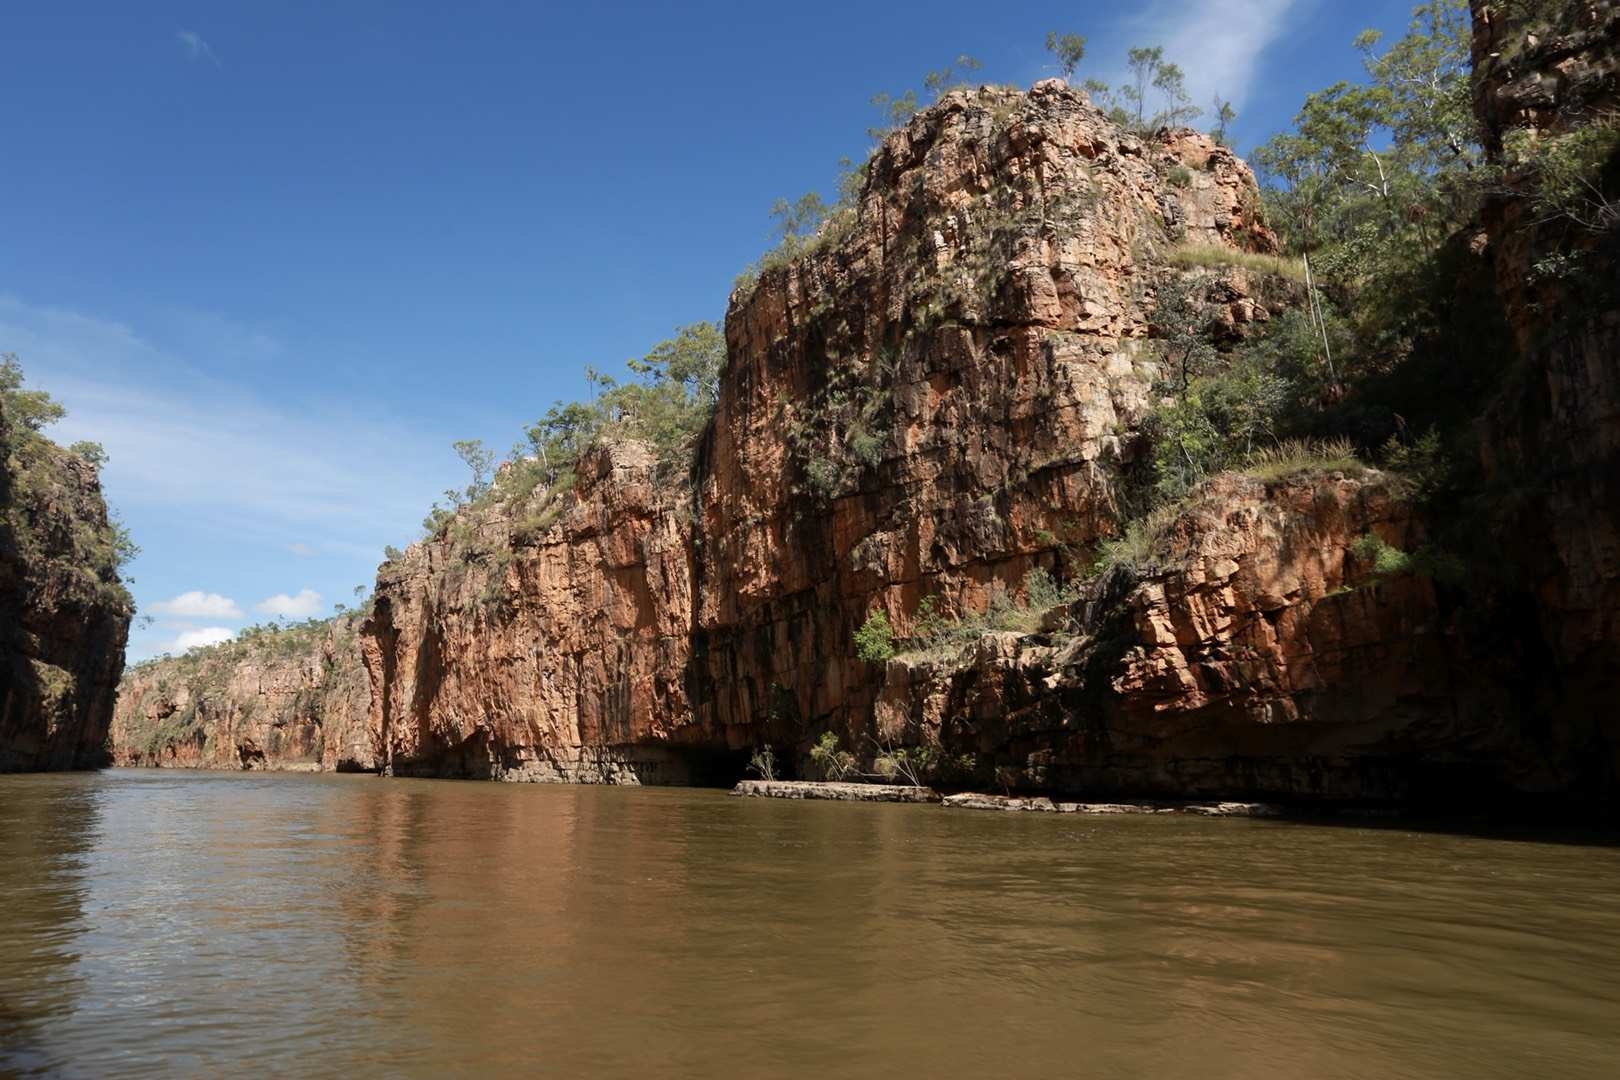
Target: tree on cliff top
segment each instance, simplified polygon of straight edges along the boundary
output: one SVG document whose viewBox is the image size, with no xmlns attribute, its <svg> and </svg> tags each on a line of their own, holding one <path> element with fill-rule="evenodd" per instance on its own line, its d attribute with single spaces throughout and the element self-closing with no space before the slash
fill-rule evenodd
<svg viewBox="0 0 1620 1080">
<path fill-rule="evenodd" d="M 447 505 L 436 502 L 423 523 L 429 536 L 441 531 L 462 507 L 477 507 L 497 498 L 510 507 L 527 500 L 537 488 L 546 488 L 546 502 L 573 484 L 577 458 L 602 438 L 644 439 L 656 452 L 660 471 L 667 475 L 690 459 L 692 446 L 713 413 L 726 352 L 723 334 L 712 322 L 700 322 L 678 328 L 674 337 L 658 343 L 642 357 L 626 361 L 629 377 L 622 381 L 589 367 L 586 373 L 593 392 L 589 400 L 556 404 L 525 432 L 526 439 L 513 447 L 510 464 L 497 480 L 490 474 L 494 456 L 480 440 L 461 440 L 452 445 L 471 473 L 468 487 L 446 491 Z"/>
<path fill-rule="evenodd" d="M 24 373 L 16 355 L 0 354 L 0 470 L 5 474 L 0 510 L 9 542 L 15 545 L 24 567 L 52 565 L 73 594 L 67 599 L 96 600 L 133 612 L 134 603 L 118 573 L 139 551 L 121 522 L 98 506 L 87 504 L 82 491 L 69 481 L 63 457 L 72 457 L 96 470 L 107 460 L 100 445 L 83 441 L 65 450 L 40 433 L 44 427 L 65 417 L 65 409 L 45 391 L 24 389 Z"/>
<path fill-rule="evenodd" d="M 1479 134 L 1472 114 L 1468 9 L 1463 0 L 1428 0 L 1415 9 L 1406 35 L 1380 54 L 1378 31 L 1365 31 L 1354 40 L 1369 81 L 1363 84 L 1340 82 L 1308 96 L 1290 132 L 1277 135 L 1255 151 L 1254 160 L 1269 183 L 1271 217 L 1293 249 L 1349 259 L 1348 276 L 1367 271 L 1367 261 L 1399 248 L 1402 259 L 1412 255 L 1411 243 L 1430 251 L 1473 214 L 1479 190 L 1463 182 L 1482 158 Z"/>
<path fill-rule="evenodd" d="M 1085 53 L 1087 38 L 1076 34 L 1051 31 L 1046 35 L 1045 48 L 1057 60 L 1060 72 L 1065 79 L 1071 79 Z"/>
<path fill-rule="evenodd" d="M 1179 65 L 1165 59 L 1163 47 L 1131 47 L 1127 54 L 1127 65 L 1131 72 L 1130 80 L 1116 88 L 1100 80 L 1088 79 L 1083 86 L 1095 103 L 1118 125 L 1141 134 L 1150 133 L 1160 128 L 1184 125 L 1201 115 L 1202 110 L 1191 104 L 1185 85 L 1185 75 Z M 1149 106 L 1154 103 L 1156 90 L 1159 108 L 1149 113 Z"/>
<path fill-rule="evenodd" d="M 869 129 L 868 134 L 875 139 L 882 139 L 892 130 L 908 121 L 921 107 L 919 96 L 914 89 L 908 89 L 900 94 L 878 93 L 871 97 L 870 104 L 882 114 L 884 122 L 882 126 Z M 926 73 L 923 80 L 924 90 L 937 100 L 949 91 L 966 85 L 968 76 L 982 68 L 982 64 L 975 58 L 965 54 L 957 57 L 953 64 Z"/>
</svg>

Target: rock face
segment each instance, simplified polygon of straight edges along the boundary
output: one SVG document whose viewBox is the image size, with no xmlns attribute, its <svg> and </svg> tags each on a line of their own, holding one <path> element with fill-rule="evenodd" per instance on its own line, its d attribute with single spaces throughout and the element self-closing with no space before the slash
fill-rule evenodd
<svg viewBox="0 0 1620 1080">
<path fill-rule="evenodd" d="M 132 610 L 130 599 L 118 579 L 112 552 L 112 529 L 93 465 L 8 417 L 0 401 L 0 771 L 91 768 L 106 762 L 105 743 Z"/>
<path fill-rule="evenodd" d="M 1484 422 L 1487 469 L 1496 483 L 1525 492 L 1516 512 L 1501 523 L 1506 552 L 1522 564 L 1528 585 L 1519 606 L 1539 628 L 1540 656 L 1523 691 L 1539 711 L 1554 714 L 1586 740 L 1591 783 L 1608 786 L 1610 800 L 1620 800 L 1614 779 L 1620 771 L 1620 541 L 1620 289 L 1620 229 L 1615 221 L 1574 220 L 1536 202 L 1543 180 L 1514 146 L 1552 152 L 1582 129 L 1620 109 L 1620 5 L 1608 0 L 1566 5 L 1562 18 L 1535 26 L 1516 21 L 1503 4 L 1474 0 L 1475 109 L 1487 133 L 1487 151 L 1505 171 L 1503 191 L 1486 206 L 1485 221 L 1498 287 L 1523 360 L 1523 379 L 1509 388 Z M 1611 146 L 1607 174 L 1612 191 L 1620 174 L 1620 160 Z"/>
<path fill-rule="evenodd" d="M 1143 140 L 1117 130 L 1079 93 L 1051 80 L 1024 94 L 992 88 L 949 94 L 885 139 L 868 164 L 857 205 L 837 211 L 808 250 L 770 266 L 731 297 L 718 402 L 688 473 L 670 478 L 643 444 L 611 441 L 586 453 L 570 490 L 466 512 L 380 570 L 375 604 L 357 642 L 367 684 L 321 710 L 324 740 L 264 760 L 328 760 L 328 750 L 396 774 L 612 783 L 736 781 L 754 747 L 774 746 L 789 782 L 809 765 L 812 739 L 831 730 L 875 772 L 879 749 L 926 748 L 939 785 L 1028 794 L 1484 806 L 1511 795 L 1603 806 L 1620 774 L 1620 633 L 1620 374 L 1613 229 L 1569 239 L 1533 212 L 1538 177 L 1505 168 L 1507 194 L 1488 205 L 1482 231 L 1525 370 L 1482 423 L 1492 482 L 1533 492 L 1503 529 L 1507 586 L 1471 609 L 1430 575 L 1400 569 L 1423 551 L 1427 530 L 1392 478 L 1373 470 L 1226 475 L 1210 480 L 1129 559 L 1079 585 L 1102 540 L 1116 535 L 1156 371 L 1151 314 L 1174 261 L 1227 262 L 1220 249 L 1273 252 L 1247 167 L 1203 136 L 1183 130 Z M 1514 138 L 1553 139 L 1614 103 L 1615 4 L 1563 5 L 1577 25 L 1534 39 L 1475 3 L 1478 109 L 1499 164 Z M 1011 630 L 878 662 L 860 659 L 855 633 L 878 612 L 903 640 L 929 618 L 970 616 L 1032 598 L 1036 569 L 1079 593 Z M 1240 337 L 1291 298 L 1281 281 L 1215 265 L 1204 270 L 1218 335 Z M 239 717 L 172 756 L 236 758 L 272 737 Z M 151 687 L 128 706 L 147 726 L 188 706 Z M 231 699 L 302 684 L 259 671 Z M 1574 251 L 1587 272 L 1548 275 L 1546 256 Z"/>
<path fill-rule="evenodd" d="M 180 657 L 149 662 L 129 670 L 121 686 L 110 732 L 116 764 L 221 769 L 287 769 L 372 770 L 378 763 L 368 727 L 369 685 L 360 658 L 357 614 L 310 627 L 287 628 Z"/>
<path fill-rule="evenodd" d="M 972 754 L 1006 780 L 1048 790 L 1180 797 L 1239 796 L 1311 801 L 1443 801 L 1464 784 L 1503 791 L 1557 789 L 1578 749 L 1546 733 L 1521 732 L 1504 715 L 1508 696 L 1486 665 L 1470 664 L 1469 644 L 1430 580 L 1417 574 L 1382 575 L 1362 538 L 1370 535 L 1404 551 L 1419 548 L 1422 532 L 1384 475 L 1369 471 L 1260 480 L 1234 475 L 1219 476 L 1164 530 L 1150 558 L 1137 568 L 1119 567 L 1090 586 L 1061 630 L 1043 635 L 989 634 L 956 656 L 893 660 L 878 709 L 879 727 L 926 730 L 949 752 Z"/>
<path fill-rule="evenodd" d="M 479 521 L 479 537 L 443 537 L 416 545 L 380 572 L 373 616 L 365 628 L 364 659 L 371 681 L 370 729 L 389 769 L 396 774 L 490 777 L 581 782 L 686 782 L 695 778 L 679 747 L 714 735 L 692 724 L 683 680 L 689 652 L 694 564 L 692 528 L 671 495 L 655 483 L 654 458 L 640 443 L 599 446 L 580 462 L 570 509 L 548 530 L 527 539 L 503 516 Z"/>
<path fill-rule="evenodd" d="M 373 688 L 372 728 L 388 768 L 399 773 L 577 780 L 686 780 L 710 770 L 739 771 L 748 746 L 800 744 L 810 730 L 834 728 L 858 743 L 867 732 L 884 671 L 856 658 L 851 635 L 877 609 L 903 632 L 927 596 L 941 613 L 978 611 L 1038 566 L 1064 574 L 1061 550 L 1085 548 L 1116 529 L 1118 466 L 1132 454 L 1134 424 L 1147 407 L 1154 365 L 1144 345 L 1164 251 L 1178 240 L 1269 252 L 1275 241 L 1256 219 L 1253 179 L 1244 165 L 1204 136 L 1180 131 L 1146 143 L 1115 128 L 1081 95 L 1054 79 L 1025 94 L 992 88 L 951 94 L 887 138 L 871 160 L 858 207 L 835 214 L 814 250 L 735 292 L 727 320 L 728 367 L 691 475 L 660 486 L 648 451 L 633 444 L 603 447 L 583 462 L 568 508 L 542 533 L 524 538 L 496 514 L 439 534 L 383 570 L 364 648 Z M 1238 272 L 1222 280 L 1233 326 L 1267 317 L 1264 303 Z"/>
</svg>

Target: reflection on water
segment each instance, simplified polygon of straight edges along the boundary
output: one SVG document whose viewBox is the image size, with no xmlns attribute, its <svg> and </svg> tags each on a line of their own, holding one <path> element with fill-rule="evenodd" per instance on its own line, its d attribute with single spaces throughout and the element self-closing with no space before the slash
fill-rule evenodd
<svg viewBox="0 0 1620 1080">
<path fill-rule="evenodd" d="M 504 1071 L 563 1076 L 1036 1076 L 1270 1078 L 1620 1076 L 1620 849 L 1270 822 L 979 814 L 931 808 L 733 800 L 711 791 L 539 787 L 299 775 L 234 775 L 117 771 L 96 775 L 0 777 L 0 1071 L 78 1075 L 426 1075 Z"/>
</svg>

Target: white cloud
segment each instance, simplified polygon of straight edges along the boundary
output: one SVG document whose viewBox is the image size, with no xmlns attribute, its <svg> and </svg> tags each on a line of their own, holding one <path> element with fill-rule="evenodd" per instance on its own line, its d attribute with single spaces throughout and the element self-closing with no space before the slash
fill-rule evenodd
<svg viewBox="0 0 1620 1080">
<path fill-rule="evenodd" d="M 194 61 L 203 59 L 207 59 L 217 67 L 221 66 L 219 59 L 207 41 L 194 31 L 180 29 L 177 33 L 177 38 L 186 51 L 189 58 Z"/>
<path fill-rule="evenodd" d="M 57 442 L 94 439 L 110 453 L 102 481 L 113 501 L 125 514 L 146 512 L 239 537 L 257 533 L 319 534 L 318 551 L 336 551 L 341 542 L 373 554 L 412 535 L 424 507 L 459 472 L 442 448 L 445 441 L 380 413 L 361 421 L 341 400 L 272 407 L 242 389 L 151 344 L 125 324 L 88 317 L 68 310 L 34 306 L 0 292 L 0 341 L 23 357 L 30 384 L 46 388 L 69 409 L 67 418 L 52 429 Z M 261 332 L 214 318 L 189 318 L 182 332 L 211 357 L 244 363 L 276 354 L 281 347 Z"/>
<path fill-rule="evenodd" d="M 233 600 L 220 594 L 193 590 L 181 594 L 170 600 L 148 603 L 144 608 L 153 613 L 185 617 L 231 619 L 241 619 L 244 613 Z"/>
<path fill-rule="evenodd" d="M 313 557 L 317 554 L 316 550 L 309 545 L 301 542 L 295 542 L 287 546 L 287 550 L 293 554 L 303 558 Z"/>
<path fill-rule="evenodd" d="M 182 631 L 177 637 L 161 646 L 159 651 L 177 654 L 181 654 L 193 648 L 220 644 L 231 639 L 235 635 L 232 630 L 222 627 L 204 627 L 202 628 Z"/>
<path fill-rule="evenodd" d="M 446 445 L 460 431 L 434 419 L 402 416 L 369 399 L 362 413 L 351 399 L 314 384 L 281 387 L 271 401 L 245 373 L 275 370 L 277 358 L 295 350 L 264 331 L 207 313 L 163 311 L 142 314 L 163 345 L 130 324 L 23 301 L 0 288 L 0 345 L 21 355 L 30 385 L 47 389 L 69 412 L 50 432 L 62 444 L 85 438 L 102 443 L 111 458 L 101 474 L 105 492 L 145 549 L 132 569 L 137 582 L 160 593 L 136 592 L 143 612 L 155 600 L 170 602 L 203 573 L 225 596 L 262 595 L 277 584 L 275 559 L 293 560 L 286 537 L 295 536 L 318 557 L 319 570 L 303 580 L 322 593 L 346 593 L 348 583 L 370 580 L 386 544 L 404 545 L 416 534 L 423 510 L 445 487 L 466 482 Z M 129 656 L 137 660 L 171 647 L 175 627 L 132 629 Z M 240 553 L 233 564 L 215 565 L 224 550 Z M 197 626 L 218 624 L 224 616 L 199 616 Z"/>
<path fill-rule="evenodd" d="M 323 599 L 320 593 L 306 587 L 295 595 L 279 594 L 269 597 L 255 605 L 255 610 L 275 617 L 298 618 L 308 618 L 323 611 Z"/>
<path fill-rule="evenodd" d="M 1231 101 L 1240 112 L 1252 91 L 1260 57 L 1266 48 L 1279 39 L 1288 28 L 1290 14 L 1312 0 L 1159 0 L 1134 21 L 1132 35 L 1144 45 L 1163 45 L 1166 59 L 1180 64 L 1186 75 L 1186 84 L 1193 103 L 1208 112 L 1215 94 Z"/>
</svg>

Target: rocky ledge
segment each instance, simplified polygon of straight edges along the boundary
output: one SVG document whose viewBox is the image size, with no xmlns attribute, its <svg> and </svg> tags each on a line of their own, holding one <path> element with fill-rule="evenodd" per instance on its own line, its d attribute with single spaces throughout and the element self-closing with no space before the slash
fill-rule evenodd
<svg viewBox="0 0 1620 1080">
<path fill-rule="evenodd" d="M 1043 796 L 1027 797 L 973 793 L 964 793 L 943 797 L 942 804 L 948 808 L 1013 812 L 1073 813 L 1097 816 L 1184 814 L 1193 816 L 1271 818 L 1284 816 L 1285 811 L 1278 805 L 1252 802 L 1172 803 L 1143 802 L 1099 803 L 1056 801 Z"/>
<path fill-rule="evenodd" d="M 939 803 L 942 797 L 930 787 L 833 782 L 745 780 L 738 783 L 731 792 L 732 796 L 867 802 L 912 803 Z"/>
</svg>

